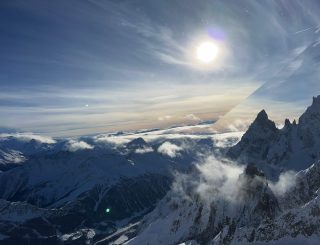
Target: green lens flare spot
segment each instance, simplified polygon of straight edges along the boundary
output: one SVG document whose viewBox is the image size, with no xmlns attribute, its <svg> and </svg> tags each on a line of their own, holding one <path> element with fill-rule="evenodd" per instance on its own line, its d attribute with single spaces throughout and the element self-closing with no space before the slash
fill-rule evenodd
<svg viewBox="0 0 320 245">
<path fill-rule="evenodd" d="M 106 213 L 110 213 L 111 209 L 110 211 L 110 208 L 106 208 L 105 211 Z"/>
</svg>

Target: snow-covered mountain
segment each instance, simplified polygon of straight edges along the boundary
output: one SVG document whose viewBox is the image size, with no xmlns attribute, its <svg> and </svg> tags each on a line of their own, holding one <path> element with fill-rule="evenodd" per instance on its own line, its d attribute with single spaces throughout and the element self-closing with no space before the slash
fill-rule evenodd
<svg viewBox="0 0 320 245">
<path fill-rule="evenodd" d="M 186 135 L 164 130 L 145 131 L 137 133 L 110 134 L 68 139 L 57 139 L 33 137 L 20 134 L 2 135 L 0 148 L 1 162 L 7 166 L 0 174 L 0 241 L 6 244 L 19 244 L 41 242 L 55 244 L 59 243 L 84 244 L 217 244 L 300 244 L 304 242 L 311 244 L 318 244 L 320 240 L 320 213 L 319 209 L 320 171 L 319 153 L 320 145 L 320 96 L 313 99 L 313 103 L 300 118 L 298 123 L 286 120 L 283 128 L 279 129 L 263 109 L 245 133 L 207 134 Z"/>
<path fill-rule="evenodd" d="M 313 103 L 300 118 L 298 123 L 286 121 L 283 129 L 278 129 L 268 117 L 264 110 L 260 112 L 240 141 L 226 152 L 225 157 L 230 157 L 232 161 L 222 158 L 215 159 L 209 158 L 197 166 L 191 174 L 185 175 L 178 175 L 172 189 L 161 201 L 154 210 L 143 219 L 134 238 L 127 240 L 125 244 L 188 244 L 192 245 L 215 244 L 320 244 L 320 214 L 319 210 L 320 176 L 320 162 L 318 158 L 320 138 L 320 96 L 313 98 Z M 267 173 L 261 172 L 258 168 L 265 169 Z"/>
<path fill-rule="evenodd" d="M 223 196 L 217 198 L 213 197 L 208 199 L 196 189 L 185 192 L 186 196 L 181 196 L 177 197 L 175 192 L 170 193 L 161 201 L 157 207 L 143 222 L 141 229 L 141 233 L 135 238 L 128 242 L 128 244 L 177 244 L 189 240 L 194 240 L 201 244 L 207 244 L 224 229 L 229 228 L 232 236 L 237 226 L 254 225 L 258 224 L 265 219 L 274 219 L 280 210 L 277 200 L 268 186 L 266 177 L 253 166 L 248 166 L 234 183 L 239 189 L 233 193 L 235 195 L 232 200 Z M 219 188 L 213 186 L 208 195 L 214 195 L 219 196 Z"/>
<path fill-rule="evenodd" d="M 298 171 L 307 168 L 316 160 L 320 158 L 320 96 L 313 98 L 312 105 L 303 113 L 298 122 L 294 121 L 292 123 L 286 118 L 283 129 L 278 129 L 272 121 L 268 117 L 264 109 L 260 112 L 255 120 L 251 125 L 238 144 L 230 148 L 227 154 L 231 158 L 240 162 L 249 163 L 253 163 L 257 165 L 261 168 L 271 177 L 284 170 L 291 170 Z"/>
<path fill-rule="evenodd" d="M 22 244 L 26 242 L 46 241 L 54 244 L 58 242 L 89 243 L 111 235 L 120 228 L 138 220 L 145 214 L 151 211 L 155 205 L 169 190 L 176 171 L 187 172 L 192 168 L 192 164 L 203 155 L 211 154 L 223 145 L 235 142 L 240 134 L 228 134 L 224 137 L 213 135 L 174 135 L 145 132 L 141 134 L 101 135 L 76 139 L 58 139 L 44 138 L 31 134 L 3 134 L 1 138 L 0 153 L 6 167 L 0 175 L 0 195 L 1 205 L 0 214 L 1 240 L 7 244 Z"/>
<path fill-rule="evenodd" d="M 137 236 L 125 244 L 190 244 L 194 245 L 201 244 L 298 244 L 304 243 L 309 244 L 319 244 L 320 238 L 320 217 L 319 194 L 320 184 L 319 180 L 320 174 L 320 162 L 317 162 L 307 169 L 299 172 L 294 186 L 283 195 L 277 197 L 270 187 L 264 174 L 251 165 L 247 166 L 234 184 L 234 195 L 232 199 L 219 195 L 220 189 L 212 185 L 210 192 L 199 194 L 199 186 L 204 183 L 199 182 L 196 188 L 187 186 L 183 195 L 179 194 L 174 190 L 166 195 L 151 214 L 147 215 L 142 222 Z"/>
</svg>

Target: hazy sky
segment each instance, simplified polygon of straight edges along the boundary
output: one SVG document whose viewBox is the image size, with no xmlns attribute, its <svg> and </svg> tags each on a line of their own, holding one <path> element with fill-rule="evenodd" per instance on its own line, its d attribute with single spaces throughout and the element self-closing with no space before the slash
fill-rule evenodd
<svg viewBox="0 0 320 245">
<path fill-rule="evenodd" d="M 209 119 L 216 120 L 231 110 L 246 103 L 258 104 L 257 99 L 277 108 L 282 105 L 293 115 L 311 100 L 310 96 L 320 93 L 319 68 L 320 46 L 316 46 L 320 35 L 320 1 L 224 0 L 217 1 L 209 0 L 72 0 L 20 0 L 2 0 L 0 6 L 0 127 L 56 135 L 75 135 L 120 130 L 160 127 Z M 196 48 L 205 41 L 213 41 L 220 49 L 214 62 L 205 65 L 196 59 Z M 288 104 L 294 104 L 291 110 Z"/>
</svg>

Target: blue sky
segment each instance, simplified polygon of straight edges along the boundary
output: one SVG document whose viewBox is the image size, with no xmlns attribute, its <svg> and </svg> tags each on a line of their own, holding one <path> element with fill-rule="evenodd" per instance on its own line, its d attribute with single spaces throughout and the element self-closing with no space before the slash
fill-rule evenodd
<svg viewBox="0 0 320 245">
<path fill-rule="evenodd" d="M 310 96 L 320 93 L 320 82 L 316 81 L 319 56 L 315 55 L 318 48 L 312 46 L 319 40 L 320 4 L 316 1 L 217 1 L 165 0 L 161 1 L 141 0 L 77 0 L 62 1 L 35 0 L 25 1 L 10 0 L 0 2 L 0 105 L 1 127 L 54 135 L 77 135 L 110 131 L 170 126 L 174 124 L 193 123 L 199 120 L 217 120 L 240 104 L 249 103 L 263 106 L 263 102 L 278 107 L 283 103 L 288 113 L 288 104 L 294 104 L 289 112 L 294 116 L 311 100 Z M 201 64 L 193 57 L 198 44 L 207 40 L 212 40 L 220 45 L 222 51 L 211 66 Z"/>
</svg>

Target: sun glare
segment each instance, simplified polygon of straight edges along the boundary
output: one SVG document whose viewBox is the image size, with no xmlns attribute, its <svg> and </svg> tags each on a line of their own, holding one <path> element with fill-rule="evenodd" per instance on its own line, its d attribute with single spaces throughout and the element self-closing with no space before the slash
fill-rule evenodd
<svg viewBox="0 0 320 245">
<path fill-rule="evenodd" d="M 219 50 L 216 44 L 212 42 L 204 42 L 200 44 L 199 45 L 196 50 L 196 56 L 198 60 L 204 63 L 210 63 L 216 59 L 218 54 Z"/>
</svg>

